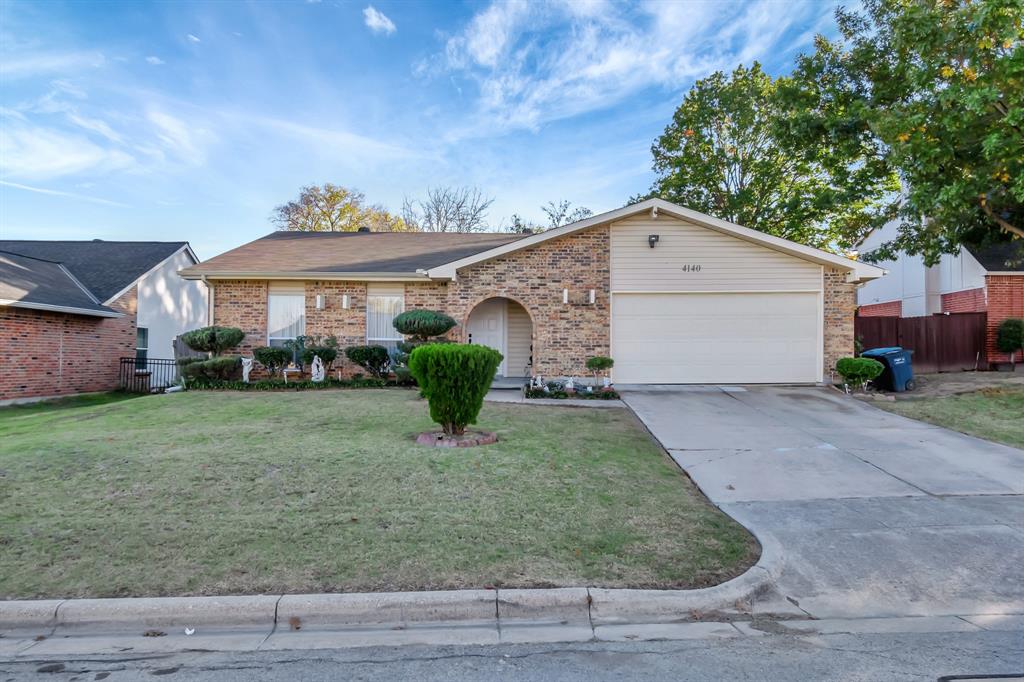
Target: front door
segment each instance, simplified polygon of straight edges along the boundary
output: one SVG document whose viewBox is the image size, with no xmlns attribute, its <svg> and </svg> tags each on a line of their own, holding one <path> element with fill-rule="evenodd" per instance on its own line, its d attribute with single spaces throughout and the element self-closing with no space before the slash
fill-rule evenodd
<svg viewBox="0 0 1024 682">
<path fill-rule="evenodd" d="M 505 345 L 505 318 L 506 302 L 502 299 L 493 299 L 481 303 L 473 310 L 470 316 L 467 330 L 469 343 L 483 345 L 499 351 L 503 356 L 507 355 Z M 498 369 L 498 374 L 504 376 L 506 364 L 504 359 Z"/>
</svg>

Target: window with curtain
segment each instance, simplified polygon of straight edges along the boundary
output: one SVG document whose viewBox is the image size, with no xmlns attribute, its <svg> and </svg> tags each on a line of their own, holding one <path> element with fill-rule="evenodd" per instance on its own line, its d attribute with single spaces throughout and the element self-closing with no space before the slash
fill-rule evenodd
<svg viewBox="0 0 1024 682">
<path fill-rule="evenodd" d="M 270 293 L 268 297 L 268 345 L 278 347 L 283 346 L 284 342 L 305 334 L 305 298 L 304 294 L 284 293 Z"/>
<path fill-rule="evenodd" d="M 397 348 L 397 343 L 403 340 L 403 336 L 395 329 L 392 323 L 395 317 L 404 311 L 404 296 L 399 294 L 389 294 L 385 295 L 367 295 L 367 344 L 384 346 L 393 351 Z"/>
</svg>

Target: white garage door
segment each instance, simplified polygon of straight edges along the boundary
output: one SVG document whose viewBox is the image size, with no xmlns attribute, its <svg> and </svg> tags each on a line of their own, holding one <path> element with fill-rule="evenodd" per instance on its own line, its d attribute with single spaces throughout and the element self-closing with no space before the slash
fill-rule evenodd
<svg viewBox="0 0 1024 682">
<path fill-rule="evenodd" d="M 615 361 L 614 378 L 616 383 L 808 383 L 820 380 L 818 293 L 783 293 L 613 294 L 612 355 Z"/>
</svg>

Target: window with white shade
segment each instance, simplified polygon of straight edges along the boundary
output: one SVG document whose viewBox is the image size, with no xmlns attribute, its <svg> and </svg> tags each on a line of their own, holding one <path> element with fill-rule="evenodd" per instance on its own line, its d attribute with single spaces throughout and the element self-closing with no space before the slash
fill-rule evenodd
<svg viewBox="0 0 1024 682">
<path fill-rule="evenodd" d="M 380 284 L 368 286 L 366 303 L 367 315 L 367 344 L 384 346 L 391 350 L 397 349 L 397 342 L 402 341 L 404 337 L 394 328 L 393 321 L 396 316 L 404 311 L 404 285 L 397 285 Z"/>
<path fill-rule="evenodd" d="M 303 287 L 299 285 L 271 285 L 268 295 L 268 345 L 278 347 L 283 346 L 284 342 L 305 334 L 305 297 Z"/>
</svg>

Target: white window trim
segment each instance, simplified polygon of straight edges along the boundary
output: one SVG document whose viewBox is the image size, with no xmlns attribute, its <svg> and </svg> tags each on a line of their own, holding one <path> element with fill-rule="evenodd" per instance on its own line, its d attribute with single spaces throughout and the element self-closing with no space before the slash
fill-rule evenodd
<svg viewBox="0 0 1024 682">
<path fill-rule="evenodd" d="M 366 306 L 366 339 L 367 345 L 391 345 L 404 340 L 404 336 L 392 327 L 393 336 L 387 337 L 380 336 L 376 337 L 370 337 L 370 316 L 372 313 L 372 307 L 371 302 L 380 299 L 397 299 L 399 302 L 399 309 L 396 315 L 404 312 L 404 294 L 368 294 Z"/>
</svg>

